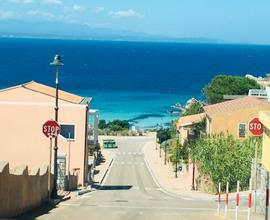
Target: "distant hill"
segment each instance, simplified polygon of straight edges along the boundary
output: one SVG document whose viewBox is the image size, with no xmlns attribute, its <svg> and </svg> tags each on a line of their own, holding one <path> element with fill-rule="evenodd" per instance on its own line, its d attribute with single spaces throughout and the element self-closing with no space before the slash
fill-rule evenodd
<svg viewBox="0 0 270 220">
<path fill-rule="evenodd" d="M 167 36 L 158 35 L 154 35 L 143 33 L 129 31 L 123 30 L 115 30 L 107 28 L 95 28 L 85 25 L 71 24 L 56 22 L 57 23 L 47 22 L 42 22 L 38 23 L 34 22 L 10 21 L 0 21 L 0 37 L 22 37 L 45 38 L 49 38 L 53 39 L 57 38 L 64 39 L 74 39 L 97 40 L 105 40 L 128 41 L 156 41 L 177 42 L 200 43 L 224 43 L 224 41 L 215 39 L 201 38 L 178 38 Z"/>
</svg>

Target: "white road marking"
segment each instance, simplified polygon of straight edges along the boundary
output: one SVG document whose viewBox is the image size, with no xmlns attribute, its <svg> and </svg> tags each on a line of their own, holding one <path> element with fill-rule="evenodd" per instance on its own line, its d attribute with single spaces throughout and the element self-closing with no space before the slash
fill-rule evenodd
<svg viewBox="0 0 270 220">
<path fill-rule="evenodd" d="M 147 191 L 151 191 L 152 189 L 149 187 L 145 187 L 146 192 Z"/>
<path fill-rule="evenodd" d="M 139 190 L 139 187 L 135 186 L 137 187 L 133 187 L 134 190 Z"/>
<path fill-rule="evenodd" d="M 63 203 L 61 204 L 60 202 L 60 206 L 77 206 L 75 207 L 80 206 L 82 205 L 79 203 Z"/>
<path fill-rule="evenodd" d="M 114 158 L 109 168 L 108 169 L 107 173 L 105 177 L 105 178 L 102 183 L 101 186 L 105 186 L 104 185 L 110 173 L 112 167 L 113 167 L 115 161 Z"/>
<path fill-rule="evenodd" d="M 121 165 L 124 165 L 126 163 L 122 162 L 121 161 Z"/>
</svg>

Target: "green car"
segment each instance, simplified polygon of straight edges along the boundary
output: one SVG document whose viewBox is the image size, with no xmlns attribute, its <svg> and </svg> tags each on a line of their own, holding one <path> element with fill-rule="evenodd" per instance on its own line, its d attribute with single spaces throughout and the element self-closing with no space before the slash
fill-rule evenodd
<svg viewBox="0 0 270 220">
<path fill-rule="evenodd" d="M 118 148 L 118 146 L 116 144 L 115 140 L 111 139 L 104 139 L 103 142 L 103 146 L 105 149 L 112 148 Z"/>
</svg>

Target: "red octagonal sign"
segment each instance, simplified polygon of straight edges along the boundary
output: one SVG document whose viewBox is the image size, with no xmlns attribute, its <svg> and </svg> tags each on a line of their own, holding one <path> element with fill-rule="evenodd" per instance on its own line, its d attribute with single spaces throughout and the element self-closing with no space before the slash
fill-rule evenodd
<svg viewBox="0 0 270 220">
<path fill-rule="evenodd" d="M 249 129 L 251 133 L 255 136 L 259 136 L 263 134 L 263 126 L 261 122 L 260 122 L 258 118 L 256 118 L 252 119 L 249 123 Z"/>
<path fill-rule="evenodd" d="M 57 122 L 53 120 L 50 120 L 48 121 L 43 125 L 42 130 L 45 136 L 47 137 L 54 138 L 58 135 L 60 134 L 60 127 L 58 123 Z"/>
</svg>

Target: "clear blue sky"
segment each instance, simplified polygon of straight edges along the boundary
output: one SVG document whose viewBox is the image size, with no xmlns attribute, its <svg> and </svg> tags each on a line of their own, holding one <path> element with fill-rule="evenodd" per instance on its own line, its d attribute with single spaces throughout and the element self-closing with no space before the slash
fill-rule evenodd
<svg viewBox="0 0 270 220">
<path fill-rule="evenodd" d="M 268 0 L 178 0 L 93 0 L 5 0 L 0 0 L 0 22 L 13 20 L 22 21 L 34 21 L 37 23 L 44 21 L 53 22 L 54 20 L 65 23 L 81 24 L 97 28 L 106 28 L 123 31 L 123 30 L 159 35 L 163 35 L 182 38 L 206 38 L 219 39 L 231 42 L 270 43 L 270 1 Z"/>
</svg>

